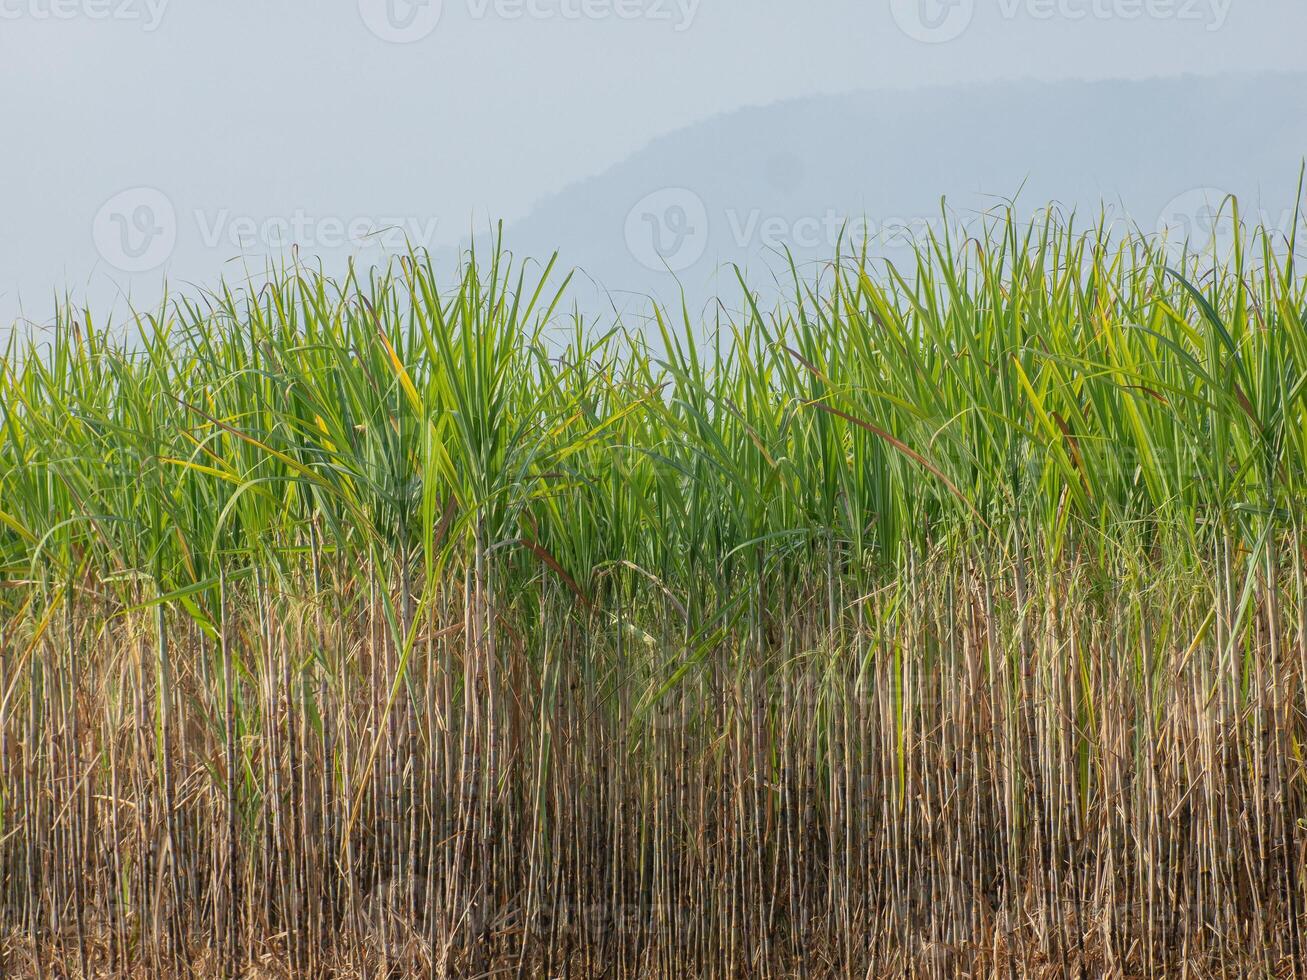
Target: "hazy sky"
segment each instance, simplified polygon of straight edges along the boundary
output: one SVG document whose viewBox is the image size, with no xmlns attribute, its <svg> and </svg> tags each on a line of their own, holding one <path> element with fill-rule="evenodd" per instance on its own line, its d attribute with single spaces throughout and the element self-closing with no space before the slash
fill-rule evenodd
<svg viewBox="0 0 1307 980">
<path fill-rule="evenodd" d="M 212 282 L 236 255 L 255 253 L 278 235 L 330 254 L 364 227 L 398 225 L 412 238 L 435 246 L 457 241 L 473 223 L 524 217 L 541 200 L 622 160 L 657 136 L 731 110 L 805 95 L 1000 79 L 1105 78 L 1307 68 L 1307 4 L 1301 0 L 591 0 L 221 0 L 0 0 L 0 321 L 10 322 L 19 309 L 37 320 L 48 317 L 52 291 L 67 288 L 101 302 L 123 283 L 140 295 L 163 276 Z M 1039 120 L 1013 120 L 1010 126 L 1037 127 Z"/>
</svg>

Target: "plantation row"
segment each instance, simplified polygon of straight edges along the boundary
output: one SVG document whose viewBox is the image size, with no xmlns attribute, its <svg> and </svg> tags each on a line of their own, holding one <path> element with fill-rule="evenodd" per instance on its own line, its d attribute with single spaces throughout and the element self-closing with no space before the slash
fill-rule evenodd
<svg viewBox="0 0 1307 980">
<path fill-rule="evenodd" d="M 42 974 L 469 975 L 510 968 L 525 976 L 955 975 L 963 969 L 1135 974 L 1187 966 L 1202 976 L 1296 969 L 1304 957 L 1307 697 L 1307 281 L 1293 261 L 1296 243 L 1251 229 L 1227 261 L 1096 228 L 1082 233 L 1051 217 L 1029 226 L 998 218 L 976 240 L 931 240 L 908 269 L 847 255 L 805 278 L 778 309 L 757 309 L 741 281 L 742 313 L 652 310 L 647 322 L 593 323 L 570 311 L 566 278 L 495 248 L 446 278 L 417 252 L 335 282 L 299 266 L 112 324 L 68 308 L 52 332 L 12 338 L 0 377 L 0 900 L 0 968 Z"/>
</svg>

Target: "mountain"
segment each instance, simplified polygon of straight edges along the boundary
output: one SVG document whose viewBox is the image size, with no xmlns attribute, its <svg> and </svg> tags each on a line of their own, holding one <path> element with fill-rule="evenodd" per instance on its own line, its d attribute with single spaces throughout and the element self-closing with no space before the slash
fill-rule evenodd
<svg viewBox="0 0 1307 980">
<path fill-rule="evenodd" d="M 516 254 L 542 258 L 559 249 L 562 264 L 580 269 L 582 307 L 648 310 L 647 295 L 675 302 L 682 288 L 695 316 L 716 296 L 737 307 L 741 294 L 730 265 L 746 267 L 751 287 L 765 287 L 773 273 L 785 274 L 784 248 L 788 246 L 806 273 L 834 255 L 839 235 L 858 240 L 866 228 L 873 252 L 896 261 L 910 257 L 910 242 L 927 227 L 972 227 L 984 211 L 1013 199 L 1023 217 L 1053 202 L 1087 226 L 1105 204 L 1113 220 L 1132 222 L 1144 230 L 1207 237 L 1224 194 L 1236 193 L 1244 216 L 1286 229 L 1292 223 L 1293 203 L 1307 144 L 1307 73 L 1058 83 L 1020 82 L 813 97 L 731 112 L 663 136 L 599 175 L 563 189 L 506 229 L 505 240 Z M 947 198 L 947 220 L 941 216 L 941 198 Z"/>
</svg>

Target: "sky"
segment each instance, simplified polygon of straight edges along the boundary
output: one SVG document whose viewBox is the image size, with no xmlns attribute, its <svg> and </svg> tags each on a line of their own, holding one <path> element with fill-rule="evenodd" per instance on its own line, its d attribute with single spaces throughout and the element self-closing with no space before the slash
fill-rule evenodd
<svg viewBox="0 0 1307 980">
<path fill-rule="evenodd" d="M 1300 0 L 599 0 L 210 0 L 0 0 L 0 324 L 49 321 L 57 294 L 101 308 L 151 300 L 163 281 L 214 285 L 294 241 L 305 255 L 377 254 L 405 239 L 436 248 L 452 246 L 496 219 L 522 223 L 564 191 L 611 171 L 667 135 L 794 99 L 937 88 L 964 92 L 987 81 L 1014 80 L 1031 92 L 1052 79 L 1124 79 L 1307 70 L 1307 4 Z M 993 125 L 1029 138 L 1041 122 L 998 114 Z M 963 152 L 940 133 L 936 143 L 902 150 L 928 154 Z M 1192 125 L 1220 140 L 1221 120 L 1195 115 Z"/>
</svg>

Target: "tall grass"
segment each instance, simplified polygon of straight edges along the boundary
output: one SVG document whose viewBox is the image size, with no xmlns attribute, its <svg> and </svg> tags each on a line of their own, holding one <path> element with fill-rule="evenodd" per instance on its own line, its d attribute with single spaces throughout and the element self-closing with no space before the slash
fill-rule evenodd
<svg viewBox="0 0 1307 980">
<path fill-rule="evenodd" d="M 686 312 L 657 308 L 642 332 L 569 315 L 566 278 L 497 250 L 475 255 L 448 281 L 418 252 L 335 282 L 301 266 L 110 325 L 68 308 L 51 334 L 11 340 L 0 377 L 0 911 L 5 970 L 30 975 L 664 976 L 1297 975 L 1303 968 L 1307 645 L 1303 524 L 1307 506 L 1307 285 L 1285 244 L 1254 228 L 1225 262 L 1100 227 L 1081 232 L 1051 216 L 1031 226 L 999 218 L 972 240 L 928 240 L 908 268 L 843 256 L 774 311 L 751 305 L 707 334 Z"/>
</svg>

